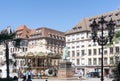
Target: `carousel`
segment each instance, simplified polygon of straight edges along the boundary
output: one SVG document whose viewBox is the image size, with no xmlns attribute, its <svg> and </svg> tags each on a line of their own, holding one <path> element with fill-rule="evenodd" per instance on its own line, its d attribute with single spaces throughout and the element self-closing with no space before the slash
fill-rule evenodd
<svg viewBox="0 0 120 81">
<path fill-rule="evenodd" d="M 23 53 L 17 54 L 15 58 L 18 60 L 20 59 L 24 60 L 24 65 L 22 66 L 20 66 L 19 70 L 23 73 L 25 71 L 32 71 L 33 75 L 34 74 L 40 73 L 41 75 L 54 76 L 55 74 L 55 72 L 58 67 L 58 65 L 56 66 L 52 64 L 52 60 L 55 59 L 60 60 L 61 58 L 61 54 L 55 54 L 50 51 L 49 50 L 38 47 L 34 47 L 36 48 L 29 49 L 29 51 Z M 38 49 L 40 50 L 37 50 Z"/>
</svg>

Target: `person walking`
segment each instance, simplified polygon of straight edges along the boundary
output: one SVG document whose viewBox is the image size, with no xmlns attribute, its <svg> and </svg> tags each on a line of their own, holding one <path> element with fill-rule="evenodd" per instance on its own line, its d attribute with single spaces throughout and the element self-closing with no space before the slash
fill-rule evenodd
<svg viewBox="0 0 120 81">
<path fill-rule="evenodd" d="M 21 81 L 26 81 L 26 76 L 23 76 L 23 80 Z"/>
<path fill-rule="evenodd" d="M 32 81 L 31 78 L 30 74 L 29 76 L 28 74 L 28 79 L 25 81 Z"/>
</svg>

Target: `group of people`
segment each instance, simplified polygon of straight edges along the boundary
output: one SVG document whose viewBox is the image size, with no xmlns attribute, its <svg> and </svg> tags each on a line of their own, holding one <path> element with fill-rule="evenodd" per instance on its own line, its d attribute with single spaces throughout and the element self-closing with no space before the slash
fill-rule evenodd
<svg viewBox="0 0 120 81">
<path fill-rule="evenodd" d="M 31 78 L 32 78 L 32 74 L 31 70 L 29 71 L 24 71 L 22 75 L 23 80 L 21 81 L 32 81 Z M 18 77 L 16 76 L 14 76 L 13 79 L 13 81 L 18 81 Z"/>
<path fill-rule="evenodd" d="M 29 71 L 24 71 L 22 74 L 22 76 L 27 76 L 27 78 L 29 74 L 32 78 L 33 74 L 31 70 Z"/>
<path fill-rule="evenodd" d="M 31 79 L 31 75 L 28 75 L 28 79 L 26 76 L 23 76 L 23 80 L 21 81 L 33 81 Z M 14 76 L 13 81 L 18 81 L 18 77 L 16 76 Z"/>
</svg>

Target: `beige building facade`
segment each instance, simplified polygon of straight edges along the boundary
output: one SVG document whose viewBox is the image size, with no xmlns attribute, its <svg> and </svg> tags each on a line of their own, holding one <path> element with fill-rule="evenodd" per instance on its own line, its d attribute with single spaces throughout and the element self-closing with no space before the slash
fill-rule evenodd
<svg viewBox="0 0 120 81">
<path fill-rule="evenodd" d="M 66 39 L 66 45 L 68 48 L 69 55 L 68 59 L 75 65 L 76 71 L 77 72 L 82 72 L 83 74 L 84 75 L 89 72 L 96 72 L 96 71 L 100 72 L 101 70 L 101 45 L 100 47 L 96 41 L 95 44 L 91 38 L 90 24 L 95 18 L 97 22 L 99 20 L 101 16 L 104 16 L 106 21 L 110 21 L 111 17 L 116 24 L 115 28 L 115 32 L 119 30 L 120 30 L 120 10 L 117 10 L 113 11 L 106 13 L 95 16 L 90 17 L 81 19 L 79 23 L 77 24 L 71 29 L 65 32 L 67 33 L 65 33 Z M 115 44 L 114 45 L 109 47 L 108 46 L 104 46 L 104 75 L 106 75 L 110 73 L 111 73 L 112 70 L 115 65 L 115 63 L 119 61 L 120 57 L 119 58 L 120 48 L 120 42 L 118 41 L 113 43 Z M 104 34 L 108 32 L 106 31 L 104 31 Z"/>
</svg>

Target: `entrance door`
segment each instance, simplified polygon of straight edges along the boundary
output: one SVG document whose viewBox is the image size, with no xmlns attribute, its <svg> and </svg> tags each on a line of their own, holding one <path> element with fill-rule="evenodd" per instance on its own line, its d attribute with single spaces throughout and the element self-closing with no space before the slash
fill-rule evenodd
<svg viewBox="0 0 120 81">
<path fill-rule="evenodd" d="M 109 74 L 109 69 L 104 69 L 105 76 Z"/>
</svg>

